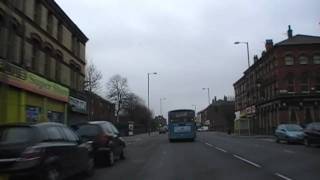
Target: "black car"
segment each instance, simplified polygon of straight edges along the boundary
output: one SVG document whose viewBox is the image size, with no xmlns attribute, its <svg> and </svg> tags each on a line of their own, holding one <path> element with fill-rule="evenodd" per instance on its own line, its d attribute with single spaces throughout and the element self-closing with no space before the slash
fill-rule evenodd
<svg viewBox="0 0 320 180">
<path fill-rule="evenodd" d="M 313 122 L 315 123 L 311 123 L 307 125 L 304 131 L 305 136 L 304 137 L 304 144 L 307 146 L 309 146 L 313 144 L 320 144 L 320 122 Z"/>
<path fill-rule="evenodd" d="M 28 179 L 51 180 L 61 180 L 79 173 L 84 173 L 89 176 L 93 174 L 94 161 L 92 155 L 92 148 L 90 144 L 82 142 L 74 132 L 64 125 L 57 123 L 41 123 L 32 125 L 25 124 L 17 125 L 4 125 L 0 126 L 0 175 L 9 175 L 13 179 Z"/>
<path fill-rule="evenodd" d="M 80 137 L 88 141 L 92 141 L 93 149 L 95 160 L 95 165 L 107 165 L 112 166 L 116 159 L 124 159 L 125 157 L 124 153 L 124 149 L 126 145 L 124 141 L 121 137 L 116 127 L 111 123 L 107 121 L 95 121 L 84 124 L 81 124 L 73 127 Z"/>
</svg>

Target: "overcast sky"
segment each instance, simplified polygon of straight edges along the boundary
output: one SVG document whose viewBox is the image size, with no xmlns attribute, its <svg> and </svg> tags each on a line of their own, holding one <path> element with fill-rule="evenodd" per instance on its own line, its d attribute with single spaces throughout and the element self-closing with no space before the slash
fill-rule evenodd
<svg viewBox="0 0 320 180">
<path fill-rule="evenodd" d="M 94 62 L 103 73 L 105 83 L 114 73 L 127 77 L 131 91 L 147 100 L 147 72 L 158 72 L 158 75 L 151 77 L 150 86 L 150 105 L 155 114 L 159 114 L 161 97 L 167 98 L 163 103 L 163 114 L 170 110 L 180 108 L 193 108 L 192 105 L 196 105 L 199 111 L 208 105 L 207 92 L 201 89 L 209 86 L 212 99 L 216 95 L 219 99 L 226 95 L 234 96 L 233 84 L 243 73 L 247 66 L 247 57 L 245 45 L 233 45 L 234 41 L 249 41 L 251 61 L 254 54 L 260 55 L 264 48 L 265 39 L 272 39 L 276 43 L 286 38 L 287 25 L 291 24 L 294 34 L 320 35 L 320 0 L 314 0 L 250 0 L 55 0 L 69 16 L 90 39 L 87 45 L 87 59 Z"/>
</svg>

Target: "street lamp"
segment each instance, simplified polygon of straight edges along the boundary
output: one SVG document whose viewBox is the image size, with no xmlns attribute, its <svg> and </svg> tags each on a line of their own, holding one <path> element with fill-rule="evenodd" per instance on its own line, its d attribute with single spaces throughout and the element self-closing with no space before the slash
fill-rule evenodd
<svg viewBox="0 0 320 180">
<path fill-rule="evenodd" d="M 250 61 L 249 48 L 249 43 L 247 42 L 240 42 L 238 41 L 233 43 L 237 45 L 240 44 L 246 44 L 247 48 L 247 53 L 248 63 L 248 67 L 250 67 Z"/>
<path fill-rule="evenodd" d="M 147 79 L 148 83 L 147 84 L 148 88 L 147 86 L 148 92 L 148 98 L 147 96 L 148 102 L 148 110 L 150 110 L 150 103 L 149 99 L 150 93 L 150 75 L 157 75 L 157 72 L 153 72 L 151 73 L 147 73 Z M 150 121 L 152 120 L 149 120 L 148 123 L 148 133 L 150 137 Z"/>
<path fill-rule="evenodd" d="M 211 104 L 210 101 L 210 88 L 202 88 L 203 90 L 207 90 L 208 96 L 208 100 L 209 106 Z"/>
<path fill-rule="evenodd" d="M 248 68 L 250 68 L 250 62 L 249 47 L 249 43 L 247 42 L 240 42 L 238 41 L 233 43 L 237 45 L 240 44 L 246 44 L 247 48 L 247 56 L 248 64 Z M 248 120 L 248 132 L 250 137 L 251 131 L 250 133 L 251 129 L 250 124 L 250 120 Z"/>
<path fill-rule="evenodd" d="M 197 106 L 196 105 L 192 105 L 192 108 L 193 106 L 196 114 L 196 108 Z"/>
<path fill-rule="evenodd" d="M 160 98 L 160 115 L 163 116 L 162 111 L 162 101 L 167 99 L 165 98 Z"/>
</svg>

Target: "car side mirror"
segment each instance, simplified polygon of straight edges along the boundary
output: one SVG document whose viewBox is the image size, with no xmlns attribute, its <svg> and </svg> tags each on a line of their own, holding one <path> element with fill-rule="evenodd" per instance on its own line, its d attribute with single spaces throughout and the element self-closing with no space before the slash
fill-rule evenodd
<svg viewBox="0 0 320 180">
<path fill-rule="evenodd" d="M 120 133 L 116 133 L 116 135 L 117 137 L 121 137 L 121 134 Z"/>
</svg>

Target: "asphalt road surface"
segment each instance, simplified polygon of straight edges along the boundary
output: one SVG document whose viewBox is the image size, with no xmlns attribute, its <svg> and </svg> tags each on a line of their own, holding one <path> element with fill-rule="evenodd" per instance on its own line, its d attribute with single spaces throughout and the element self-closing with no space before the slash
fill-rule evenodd
<svg viewBox="0 0 320 180">
<path fill-rule="evenodd" d="M 320 147 L 306 147 L 296 144 L 276 144 L 273 139 L 265 137 L 246 137 L 230 136 L 222 133 L 208 132 L 200 132 L 195 142 L 180 142 L 170 143 L 166 135 L 155 135 L 150 136 L 144 135 L 139 135 L 126 138 L 128 145 L 126 151 L 127 158 L 116 163 L 113 167 L 97 168 L 94 176 L 89 180 L 189 180 L 251 180 L 249 179 L 264 180 L 280 179 L 289 180 L 320 180 Z"/>
</svg>

